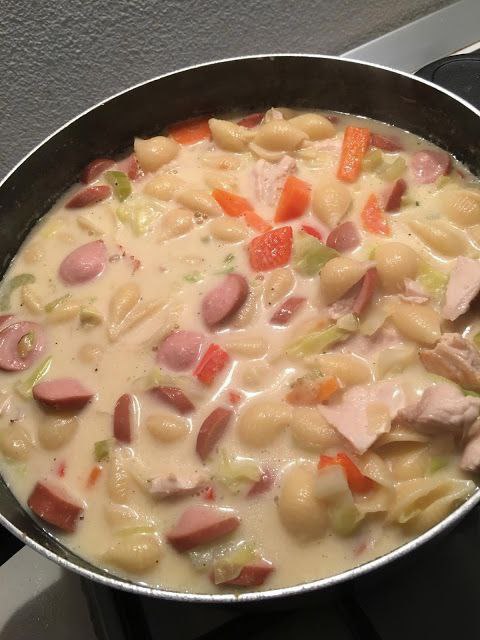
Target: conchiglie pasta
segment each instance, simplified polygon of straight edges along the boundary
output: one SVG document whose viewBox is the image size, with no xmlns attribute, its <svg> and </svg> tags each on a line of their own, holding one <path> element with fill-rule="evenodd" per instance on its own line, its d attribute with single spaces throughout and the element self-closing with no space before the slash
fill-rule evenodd
<svg viewBox="0 0 480 640">
<path fill-rule="evenodd" d="M 232 337 L 226 340 L 223 345 L 227 352 L 250 358 L 260 358 L 266 354 L 268 350 L 268 344 L 264 339 L 259 336 L 240 335 Z"/>
<path fill-rule="evenodd" d="M 108 524 L 113 530 L 118 531 L 124 529 L 129 529 L 142 526 L 152 526 L 152 521 L 143 514 L 129 506 L 115 503 L 108 503 L 105 508 L 105 518 Z"/>
<path fill-rule="evenodd" d="M 160 200 L 165 201 L 171 200 L 177 191 L 181 189 L 186 183 L 178 175 L 165 173 L 166 174 L 159 175 L 149 181 L 144 188 L 144 192 L 148 195 Z"/>
<path fill-rule="evenodd" d="M 298 465 L 286 471 L 282 481 L 278 504 L 278 510 L 281 523 L 294 536 L 302 541 L 314 540 L 324 536 L 328 520 L 327 511 L 324 504 L 315 498 L 315 486 L 317 473 L 313 465 Z"/>
<path fill-rule="evenodd" d="M 241 166 L 242 160 L 241 156 L 237 156 L 232 154 L 215 151 L 208 151 L 201 159 L 202 164 L 212 169 L 223 171 L 230 171 L 238 169 Z"/>
<path fill-rule="evenodd" d="M 387 465 L 383 459 L 373 451 L 369 451 L 355 461 L 363 474 L 374 482 L 373 488 L 369 491 L 362 495 L 357 495 L 356 504 L 359 509 L 362 513 L 376 513 L 388 511 L 394 503 L 395 498 L 394 483 L 394 479 Z"/>
<path fill-rule="evenodd" d="M 289 120 L 289 123 L 306 133 L 310 140 L 320 140 L 331 137 L 335 135 L 335 127 L 329 120 L 320 114 L 310 113 L 306 113 L 294 117 Z"/>
<path fill-rule="evenodd" d="M 292 289 L 295 283 L 295 277 L 291 269 L 287 268 L 280 268 L 270 272 L 266 277 L 264 285 L 264 297 L 265 303 L 269 306 L 274 305 L 285 297 Z"/>
<path fill-rule="evenodd" d="M 407 245 L 397 242 L 388 242 L 382 244 L 376 248 L 375 254 L 375 258 L 377 270 L 382 286 L 388 294 L 403 291 L 405 278 L 415 279 L 418 273 L 419 261 L 418 257 L 415 251 Z"/>
<path fill-rule="evenodd" d="M 330 227 L 335 227 L 348 212 L 352 203 L 352 197 L 348 188 L 338 181 L 333 180 L 329 182 L 322 181 L 315 187 L 312 197 L 312 210 L 315 216 Z"/>
<path fill-rule="evenodd" d="M 163 443 L 170 443 L 175 442 L 186 437 L 189 432 L 189 426 L 186 419 L 172 414 L 162 413 L 159 412 L 147 417 L 146 422 L 147 429 L 154 438 Z"/>
<path fill-rule="evenodd" d="M 221 241 L 231 243 L 236 243 L 245 239 L 248 234 L 247 229 L 243 221 L 233 218 L 225 216 L 221 216 L 212 220 L 209 225 L 209 231 L 214 238 Z"/>
<path fill-rule="evenodd" d="M 159 561 L 162 555 L 161 544 L 156 534 L 152 533 L 132 533 L 119 536 L 118 540 L 110 547 L 103 557 L 105 561 L 119 568 L 132 573 L 143 573 L 154 568 Z"/>
<path fill-rule="evenodd" d="M 291 422 L 292 416 L 292 409 L 285 403 L 279 402 L 259 401 L 253 401 L 243 410 L 238 419 L 237 426 L 238 435 L 242 443 L 254 447 L 259 448 L 264 447 L 272 443 Z"/>
<path fill-rule="evenodd" d="M 130 480 L 127 468 L 126 460 L 122 452 L 117 450 L 112 453 L 108 464 L 107 477 L 107 491 L 110 498 L 113 502 L 122 503 L 128 503 L 130 491 Z"/>
<path fill-rule="evenodd" d="M 244 328 L 251 324 L 258 313 L 259 297 L 259 290 L 251 288 L 245 302 L 230 322 L 231 326 L 238 328 Z"/>
<path fill-rule="evenodd" d="M 237 177 L 233 174 L 227 172 L 221 171 L 215 171 L 211 170 L 204 173 L 204 180 L 207 186 L 212 189 L 221 189 L 227 191 L 236 191 L 238 186 Z"/>
<path fill-rule="evenodd" d="M 322 354 L 317 356 L 313 356 L 306 359 L 307 365 L 320 370 L 322 374 L 333 376 L 339 379 L 342 384 L 346 386 L 369 383 L 372 379 L 372 371 L 370 366 L 364 359 L 354 355 L 346 354 Z"/>
<path fill-rule="evenodd" d="M 137 160 L 140 166 L 144 171 L 151 172 L 155 171 L 172 160 L 178 155 L 179 149 L 179 145 L 172 138 L 161 136 L 145 139 L 135 138 L 134 148 Z"/>
<path fill-rule="evenodd" d="M 407 338 L 421 344 L 434 344 L 439 340 L 441 335 L 439 314 L 430 305 L 402 302 L 397 302 L 391 306 L 391 319 L 401 333 Z"/>
<path fill-rule="evenodd" d="M 382 454 L 397 481 L 403 481 L 426 476 L 429 470 L 431 462 L 431 457 L 427 446 L 416 443 L 397 443 L 396 445 L 392 445 L 382 451 Z"/>
<path fill-rule="evenodd" d="M 472 481 L 466 480 L 442 478 L 421 478 L 398 483 L 396 487 L 396 502 L 389 515 L 389 520 L 404 526 L 412 533 L 420 533 L 432 527 L 449 514 L 455 506 L 473 494 L 475 490 L 475 485 Z"/>
<path fill-rule="evenodd" d="M 194 227 L 192 211 L 188 209 L 176 208 L 166 213 L 162 218 L 160 226 L 160 239 L 168 239 L 186 234 Z"/>
<path fill-rule="evenodd" d="M 450 257 L 455 257 L 459 255 L 464 255 L 467 249 L 467 243 L 465 235 L 445 220 L 440 219 L 436 220 L 430 220 L 427 222 L 421 222 L 417 220 L 411 220 L 409 224 L 412 229 L 419 237 L 422 241 L 435 251 L 443 255 Z"/>
<path fill-rule="evenodd" d="M 38 439 L 41 446 L 49 450 L 54 450 L 68 443 L 73 437 L 79 425 L 79 419 L 75 416 L 61 416 L 47 415 L 38 423 Z"/>
<path fill-rule="evenodd" d="M 12 460 L 23 461 L 29 457 L 34 445 L 33 444 L 33 440 L 30 434 L 22 424 L 14 423 L 7 427 L 0 430 L 0 449 L 3 455 Z"/>
<path fill-rule="evenodd" d="M 437 200 L 440 211 L 446 215 L 453 223 L 461 227 L 469 227 L 475 225 L 480 224 L 480 193 L 476 192 L 472 190 L 452 188 L 441 191 L 437 197 Z"/>
<path fill-rule="evenodd" d="M 300 147 L 301 143 L 308 137 L 303 131 L 282 119 L 283 120 L 273 120 L 262 125 L 258 130 L 254 139 L 254 143 L 260 147 L 270 151 L 279 152 L 281 151 L 290 152 Z"/>
<path fill-rule="evenodd" d="M 265 388 L 270 384 L 273 377 L 272 371 L 272 367 L 265 362 L 258 362 L 246 363 L 239 366 L 239 376 L 240 386 L 250 391 L 259 391 Z"/>
<path fill-rule="evenodd" d="M 243 151 L 245 149 L 247 140 L 251 136 L 251 132 L 247 129 L 229 121 L 212 118 L 209 121 L 209 125 L 213 141 L 220 148 L 228 151 L 239 152 Z"/>
<path fill-rule="evenodd" d="M 326 304 L 331 304 L 341 298 L 365 275 L 366 269 L 364 264 L 356 260 L 343 256 L 339 256 L 328 261 L 322 269 L 320 273 L 320 289 L 324 300 Z"/>
<path fill-rule="evenodd" d="M 295 444 L 303 449 L 317 451 L 324 451 L 331 447 L 339 445 L 340 439 L 336 430 L 331 426 L 328 423 L 317 409 L 309 407 L 295 407 L 292 412 L 292 416 L 290 426 L 291 433 Z"/>
<path fill-rule="evenodd" d="M 222 215 L 222 209 L 208 191 L 194 188 L 185 188 L 176 193 L 175 197 L 178 203 L 187 208 L 207 218 L 213 218 Z"/>
</svg>

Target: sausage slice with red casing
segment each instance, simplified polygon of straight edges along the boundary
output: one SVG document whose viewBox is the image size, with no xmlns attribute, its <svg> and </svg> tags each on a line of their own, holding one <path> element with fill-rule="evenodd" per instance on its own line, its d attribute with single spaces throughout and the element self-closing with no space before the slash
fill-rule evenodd
<svg viewBox="0 0 480 640">
<path fill-rule="evenodd" d="M 93 181 L 97 178 L 104 172 L 115 164 L 112 159 L 104 158 L 97 158 L 89 163 L 82 172 L 80 179 L 82 183 L 87 184 Z"/>
<path fill-rule="evenodd" d="M 285 300 L 277 309 L 270 320 L 270 323 L 276 325 L 287 325 L 304 304 L 306 301 L 306 297 L 292 296 Z"/>
<path fill-rule="evenodd" d="M 107 263 L 107 250 L 105 244 L 102 240 L 97 240 L 85 244 L 79 247 L 66 256 L 60 265 L 59 270 L 59 276 L 64 283 L 69 285 L 82 284 L 95 278 L 103 272 Z"/>
<path fill-rule="evenodd" d="M 174 387 L 158 386 L 150 389 L 150 393 L 175 409 L 182 415 L 192 411 L 196 408 L 193 404 L 181 389 Z"/>
<path fill-rule="evenodd" d="M 240 525 L 240 519 L 233 510 L 229 509 L 200 505 L 198 506 L 191 506 L 184 511 L 172 529 L 167 532 L 167 540 L 177 551 L 184 552 L 201 545 L 209 543 L 234 531 Z"/>
<path fill-rule="evenodd" d="M 222 436 L 228 425 L 233 414 L 233 410 L 223 407 L 216 407 L 205 419 L 202 424 L 198 433 L 196 444 L 196 452 L 202 460 L 206 459 Z"/>
<path fill-rule="evenodd" d="M 206 294 L 202 302 L 201 310 L 203 319 L 206 325 L 210 328 L 214 328 L 228 320 L 235 313 L 239 310 L 246 300 L 249 291 L 249 287 L 246 278 L 239 274 L 229 274 L 224 278 L 220 284 Z"/>
<path fill-rule="evenodd" d="M 45 333 L 39 324 L 32 322 L 22 321 L 24 322 L 15 322 L 11 324 L 7 324 L 4 328 L 0 330 L 0 369 L 7 371 L 21 371 L 30 367 L 38 358 L 44 350 L 46 345 Z M 22 338 L 29 334 L 33 334 L 32 348 L 23 358 L 19 349 L 19 343 Z"/>
<path fill-rule="evenodd" d="M 82 409 L 93 398 L 95 394 L 84 386 L 81 382 L 73 378 L 58 378 L 37 383 L 33 388 L 32 392 L 35 400 L 46 407 L 58 410 L 69 410 L 73 411 Z"/>
<path fill-rule="evenodd" d="M 65 207 L 71 209 L 81 208 L 92 205 L 104 200 L 110 196 L 112 192 L 111 188 L 106 185 L 99 185 L 97 186 L 90 186 L 77 193 L 66 203 Z"/>
<path fill-rule="evenodd" d="M 406 181 L 400 178 L 395 181 L 393 185 L 389 186 L 385 191 L 383 195 L 384 205 L 384 210 L 388 212 L 396 211 L 400 208 L 401 202 L 402 197 L 406 191 L 407 187 Z"/>
<path fill-rule="evenodd" d="M 212 582 L 218 585 L 227 585 L 243 587 L 250 587 L 262 585 L 270 574 L 274 571 L 274 567 L 272 563 L 262 558 L 255 562 L 244 566 L 237 577 L 232 579 L 221 582 L 215 582 L 213 574 L 212 577 Z"/>
<path fill-rule="evenodd" d="M 46 522 L 66 532 L 75 532 L 78 521 L 83 512 L 83 507 L 68 495 L 66 491 L 49 485 L 45 482 L 37 482 L 33 490 L 28 499 L 27 503 L 31 510 L 39 517 Z"/>
<path fill-rule="evenodd" d="M 203 342 L 203 336 L 197 332 L 182 330 L 178 330 L 168 335 L 157 348 L 156 361 L 174 371 L 184 371 L 193 367 L 199 357 Z"/>
<path fill-rule="evenodd" d="M 130 443 L 132 440 L 133 432 L 137 416 L 137 401 L 134 395 L 124 394 L 117 400 L 114 410 L 113 421 L 113 429 L 115 438 L 121 442 Z"/>
</svg>

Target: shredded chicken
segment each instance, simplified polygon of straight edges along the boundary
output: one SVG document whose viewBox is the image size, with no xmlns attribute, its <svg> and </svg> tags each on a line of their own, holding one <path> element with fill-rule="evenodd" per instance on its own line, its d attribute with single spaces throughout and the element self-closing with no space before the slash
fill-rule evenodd
<svg viewBox="0 0 480 640">
<path fill-rule="evenodd" d="M 163 476 L 159 476 L 148 480 L 147 485 L 149 493 L 154 497 L 161 500 L 171 498 L 176 498 L 193 495 L 199 491 L 205 486 L 206 482 L 204 478 L 197 477 L 179 478 L 173 473 Z"/>
<path fill-rule="evenodd" d="M 399 298 L 404 301 L 418 304 L 422 304 L 428 302 L 430 298 L 421 283 L 418 282 L 409 278 L 405 278 L 404 283 L 404 292 L 401 294 L 399 294 Z"/>
</svg>

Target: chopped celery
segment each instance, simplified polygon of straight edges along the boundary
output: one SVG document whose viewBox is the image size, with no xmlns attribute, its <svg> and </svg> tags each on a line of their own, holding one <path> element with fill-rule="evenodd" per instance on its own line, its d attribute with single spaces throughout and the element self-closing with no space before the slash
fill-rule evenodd
<svg viewBox="0 0 480 640">
<path fill-rule="evenodd" d="M 401 372 L 408 366 L 416 361 L 417 357 L 417 348 L 413 346 L 407 346 L 403 347 L 391 347 L 383 350 L 378 354 L 376 366 L 377 378 L 383 378 L 388 375 L 396 374 Z"/>
<path fill-rule="evenodd" d="M 48 357 L 43 363 L 41 363 L 37 369 L 33 371 L 29 377 L 23 381 L 19 381 L 15 386 L 15 390 L 23 397 L 27 399 L 31 397 L 33 388 L 48 372 L 50 368 L 52 361 L 52 357 Z"/>
<path fill-rule="evenodd" d="M 237 491 L 245 484 L 250 484 L 259 481 L 262 476 L 262 469 L 256 464 L 254 460 L 247 458 L 231 457 L 226 451 L 222 450 L 220 455 L 220 459 L 217 464 L 215 476 L 221 483 L 225 485 L 233 491 Z"/>
<path fill-rule="evenodd" d="M 462 392 L 464 396 L 480 397 L 480 394 L 474 391 L 465 389 L 462 388 Z"/>
<path fill-rule="evenodd" d="M 232 265 L 227 265 L 218 271 L 214 272 L 214 275 L 225 275 L 231 273 L 235 271 L 235 267 Z"/>
<path fill-rule="evenodd" d="M 477 333 L 473 336 L 472 340 L 475 346 L 480 350 L 480 332 L 478 333 Z"/>
<path fill-rule="evenodd" d="M 21 337 L 17 344 L 17 351 L 19 356 L 23 359 L 27 357 L 30 352 L 34 349 L 36 343 L 35 334 L 32 330 Z"/>
<path fill-rule="evenodd" d="M 109 459 L 110 450 L 112 442 L 111 439 L 107 439 L 99 441 L 94 443 L 94 457 L 97 462 L 105 461 Z"/>
<path fill-rule="evenodd" d="M 25 273 L 15 276 L 3 284 L 0 290 L 0 311 L 5 311 L 9 310 L 11 302 L 11 296 L 14 290 L 22 286 L 35 282 L 35 276 L 29 273 Z"/>
<path fill-rule="evenodd" d="M 433 474 L 442 469 L 446 467 L 448 463 L 448 457 L 440 455 L 435 455 L 431 457 L 429 473 Z"/>
<path fill-rule="evenodd" d="M 342 536 L 347 536 L 353 533 L 362 519 L 362 515 L 350 497 L 342 499 L 328 510 L 330 522 L 330 524 L 334 532 Z"/>
<path fill-rule="evenodd" d="M 95 309 L 91 307 L 81 307 L 79 317 L 81 325 L 89 327 L 96 326 L 102 323 L 103 319 L 102 315 Z"/>
<path fill-rule="evenodd" d="M 124 172 L 120 171 L 108 171 L 104 174 L 108 183 L 112 186 L 114 193 L 115 197 L 122 203 L 132 192 L 132 188 L 131 183 L 128 177 Z"/>
<path fill-rule="evenodd" d="M 311 276 L 317 275 L 323 266 L 331 259 L 339 255 L 337 251 L 328 247 L 317 239 L 309 234 L 302 232 L 295 234 L 293 249 L 293 265 L 296 271 L 304 275 Z"/>
<path fill-rule="evenodd" d="M 235 255 L 231 253 L 225 257 L 223 262 L 227 264 L 235 260 Z"/>
<path fill-rule="evenodd" d="M 436 270 L 426 263 L 420 265 L 420 272 L 417 279 L 432 297 L 439 301 L 443 296 L 449 280 L 449 276 L 441 271 Z"/>
<path fill-rule="evenodd" d="M 44 308 L 45 312 L 50 313 L 60 306 L 65 302 L 72 296 L 68 293 L 46 304 Z"/>
<path fill-rule="evenodd" d="M 258 554 L 253 543 L 240 542 L 233 551 L 228 552 L 218 558 L 215 558 L 213 564 L 213 575 L 215 584 L 220 584 L 237 578 L 243 567 L 254 562 L 258 559 Z"/>
<path fill-rule="evenodd" d="M 286 352 L 289 357 L 299 357 L 299 358 L 324 352 L 328 348 L 339 342 L 346 339 L 350 334 L 350 332 L 333 325 L 321 331 L 316 331 L 299 338 L 289 345 Z"/>
<path fill-rule="evenodd" d="M 164 210 L 162 206 L 152 198 L 139 194 L 134 194 L 124 201 L 117 210 L 117 217 L 122 223 L 130 225 L 135 235 L 139 236 L 144 235 L 149 232 L 158 218 Z"/>
<path fill-rule="evenodd" d="M 375 258 L 377 247 L 375 244 L 370 250 L 368 254 L 368 259 L 370 260 L 374 260 Z"/>
<path fill-rule="evenodd" d="M 362 170 L 370 172 L 378 168 L 383 162 L 383 156 L 382 152 L 378 149 L 372 149 L 367 152 L 362 161 Z"/>
<path fill-rule="evenodd" d="M 194 271 L 192 272 L 184 275 L 183 278 L 186 282 L 193 283 L 199 282 L 199 281 L 203 280 L 204 276 L 200 271 Z"/>
<path fill-rule="evenodd" d="M 394 181 L 402 176 L 406 169 L 406 162 L 403 157 L 399 156 L 391 163 L 386 163 L 381 166 L 377 171 L 379 177 L 385 180 L 390 181 Z"/>
<path fill-rule="evenodd" d="M 350 313 L 340 317 L 337 321 L 336 325 L 339 329 L 344 330 L 350 332 L 354 332 L 357 330 L 359 322 L 357 316 L 352 313 Z"/>
</svg>

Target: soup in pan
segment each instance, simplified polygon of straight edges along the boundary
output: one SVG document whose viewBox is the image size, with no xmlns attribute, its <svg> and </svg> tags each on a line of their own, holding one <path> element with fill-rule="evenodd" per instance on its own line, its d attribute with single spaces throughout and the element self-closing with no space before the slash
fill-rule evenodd
<svg viewBox="0 0 480 640">
<path fill-rule="evenodd" d="M 33 230 L 5 275 L 0 292 L 0 442 L 2 474 L 16 496 L 48 530 L 76 553 L 116 574 L 167 589 L 196 592 L 221 592 L 292 585 L 332 575 L 386 553 L 439 522 L 476 491 L 472 473 L 480 467 L 480 322 L 474 303 L 480 288 L 480 184 L 457 160 L 422 139 L 378 122 L 352 116 L 272 108 L 265 113 L 221 119 L 199 119 L 174 125 L 161 136 L 135 140 L 134 153 L 123 159 L 93 159 L 80 178 Z"/>
</svg>

